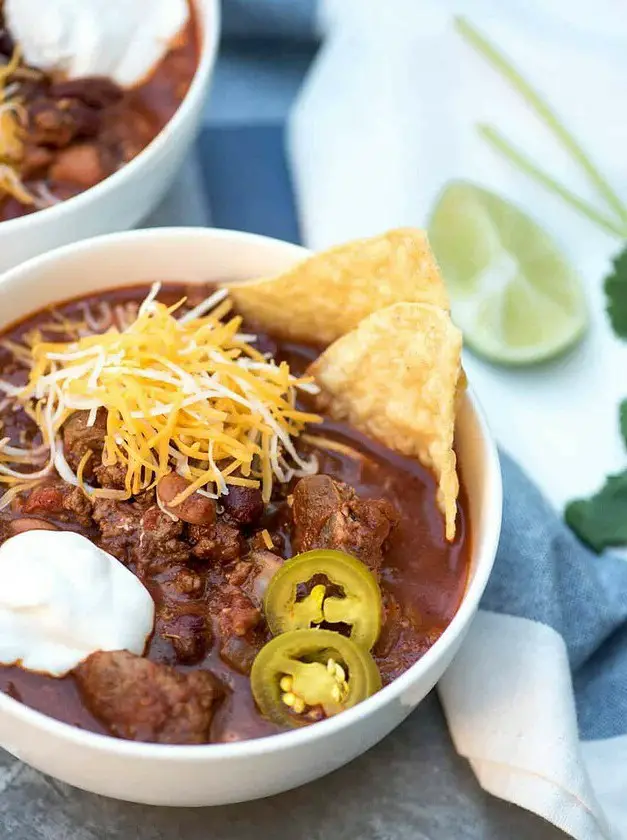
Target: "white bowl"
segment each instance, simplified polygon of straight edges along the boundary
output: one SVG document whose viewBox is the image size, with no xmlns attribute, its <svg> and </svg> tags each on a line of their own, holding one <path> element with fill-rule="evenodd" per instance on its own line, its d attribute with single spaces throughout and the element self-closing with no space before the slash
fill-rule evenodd
<svg viewBox="0 0 627 840">
<path fill-rule="evenodd" d="M 467 394 L 459 417 L 457 440 L 461 469 L 469 499 L 472 561 L 468 585 L 460 607 L 451 624 L 430 650 L 397 680 L 361 704 L 333 718 L 302 729 L 251 741 L 203 746 L 175 746 L 128 742 L 84 731 L 48 717 L 0 693 L 0 745 L 30 765 L 77 787 L 120 799 L 162 805 L 195 806 L 244 801 L 284 791 L 335 770 L 372 746 L 402 721 L 433 687 L 455 654 L 476 611 L 493 564 L 500 531 L 501 509 L 501 481 L 497 452 L 474 396 Z M 33 259 L 0 277 L 0 329 L 42 306 L 108 288 L 158 280 L 180 280 L 189 283 L 227 279 L 236 280 L 285 270 L 308 253 L 294 245 L 259 236 L 229 231 L 178 228 L 145 230 L 111 235 L 79 243 Z"/>
<path fill-rule="evenodd" d="M 199 127 L 208 92 L 217 53 L 220 30 L 220 0 L 195 0 L 201 39 L 201 48 L 199 64 L 189 91 L 177 111 L 156 138 L 135 158 L 99 184 L 68 200 L 32 214 L 0 223 L 0 271 L 6 270 L 25 260 L 63 245 L 93 236 L 131 228 L 144 218 L 156 207 L 167 191 L 186 156 Z"/>
</svg>

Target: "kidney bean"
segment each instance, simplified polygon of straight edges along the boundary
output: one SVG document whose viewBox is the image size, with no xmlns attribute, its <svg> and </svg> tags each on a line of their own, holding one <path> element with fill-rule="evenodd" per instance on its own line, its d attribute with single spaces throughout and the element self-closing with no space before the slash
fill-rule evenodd
<svg viewBox="0 0 627 840">
<path fill-rule="evenodd" d="M 81 101 L 92 108 L 100 109 L 113 105 L 123 97 L 123 90 L 111 80 L 105 77 L 84 77 L 79 79 L 55 81 L 50 87 L 50 95 L 55 98 L 73 98 Z"/>
<path fill-rule="evenodd" d="M 255 488 L 250 488 L 230 485 L 228 495 L 222 496 L 220 501 L 223 505 L 226 512 L 240 525 L 251 525 L 257 521 L 263 513 L 264 507 L 261 491 Z"/>
<path fill-rule="evenodd" d="M 174 507 L 170 505 L 172 500 L 189 486 L 189 482 L 177 473 L 171 472 L 161 478 L 157 486 L 157 492 L 159 499 L 166 508 L 183 521 L 195 525 L 210 525 L 216 522 L 216 508 L 214 500 L 205 497 L 195 493 L 188 497 L 180 504 Z"/>
</svg>

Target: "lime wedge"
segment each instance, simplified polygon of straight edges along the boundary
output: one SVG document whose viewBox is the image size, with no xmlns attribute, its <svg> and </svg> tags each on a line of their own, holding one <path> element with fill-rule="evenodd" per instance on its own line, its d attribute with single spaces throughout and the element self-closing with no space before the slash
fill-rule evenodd
<svg viewBox="0 0 627 840">
<path fill-rule="evenodd" d="M 586 330 L 587 312 L 579 278 L 550 237 L 528 216 L 509 202 L 490 192 L 467 182 L 453 182 L 448 185 L 437 201 L 429 226 L 429 239 L 442 270 L 451 299 L 453 319 L 462 331 L 468 346 L 494 362 L 517 365 L 537 363 L 558 355 L 578 341 Z"/>
</svg>

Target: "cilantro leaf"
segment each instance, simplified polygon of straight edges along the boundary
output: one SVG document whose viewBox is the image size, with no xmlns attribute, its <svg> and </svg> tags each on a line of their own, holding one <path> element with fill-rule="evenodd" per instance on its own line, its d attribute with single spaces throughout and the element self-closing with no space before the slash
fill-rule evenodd
<svg viewBox="0 0 627 840">
<path fill-rule="evenodd" d="M 607 310 L 612 327 L 617 336 L 627 339 L 627 245 L 623 250 L 613 261 L 614 270 L 605 280 L 604 287 L 606 296 Z"/>
<path fill-rule="evenodd" d="M 620 430 L 623 441 L 627 448 L 627 399 L 625 399 L 620 403 L 619 410 L 619 416 Z"/>
<path fill-rule="evenodd" d="M 598 553 L 607 547 L 627 545 L 627 470 L 619 474 L 607 477 L 605 485 L 595 494 L 589 498 L 572 501 L 565 507 L 565 521 L 580 539 Z"/>
</svg>

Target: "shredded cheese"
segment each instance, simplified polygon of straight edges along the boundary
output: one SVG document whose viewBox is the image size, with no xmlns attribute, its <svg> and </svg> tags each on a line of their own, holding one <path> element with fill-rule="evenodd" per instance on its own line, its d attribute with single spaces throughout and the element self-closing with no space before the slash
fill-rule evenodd
<svg viewBox="0 0 627 840">
<path fill-rule="evenodd" d="M 91 314 L 84 308 L 80 329 L 63 318 L 73 341 L 63 342 L 44 340 L 41 331 L 34 331 L 31 344 L 22 346 L 30 361 L 29 383 L 21 389 L 3 387 L 37 423 L 48 461 L 42 466 L 42 446 L 19 452 L 19 469 L 15 469 L 16 450 L 0 440 L 0 481 L 12 485 L 46 477 L 54 465 L 61 477 L 95 497 L 128 498 L 154 485 L 173 468 L 190 483 L 169 505 L 176 506 L 195 491 L 214 498 L 228 493 L 229 486 L 261 487 L 263 499 L 269 502 L 274 481 L 282 482 L 317 471 L 316 457 L 303 458 L 293 444 L 308 424 L 322 421 L 318 415 L 296 408 L 297 389 L 311 389 L 312 377 L 294 377 L 287 364 L 265 358 L 239 331 L 243 319 L 231 313 L 232 304 L 221 292 L 178 319 L 175 314 L 183 302 L 169 308 L 156 300 L 159 288 L 155 286 L 124 329 L 112 323 L 104 334 L 83 334 L 85 323 L 92 320 Z M 88 456 L 82 459 L 75 475 L 65 457 L 59 432 L 73 411 L 89 411 L 87 422 L 94 424 L 98 410 L 105 409 L 107 418 L 102 464 L 109 466 L 119 464 L 126 470 L 124 492 L 90 488 L 82 479 Z M 40 467 L 36 472 L 25 473 L 27 463 Z"/>
<path fill-rule="evenodd" d="M 21 56 L 19 46 L 15 48 L 12 58 L 6 65 L 0 68 L 0 191 L 12 196 L 24 205 L 31 205 L 35 203 L 36 199 L 21 181 L 19 166 L 22 160 L 24 148 L 23 135 L 23 126 L 25 122 L 25 110 L 21 99 L 16 95 L 12 85 L 8 84 L 9 80 L 20 64 Z"/>
<path fill-rule="evenodd" d="M 266 528 L 261 531 L 261 536 L 268 550 L 273 550 L 274 546 L 271 535 Z"/>
</svg>

